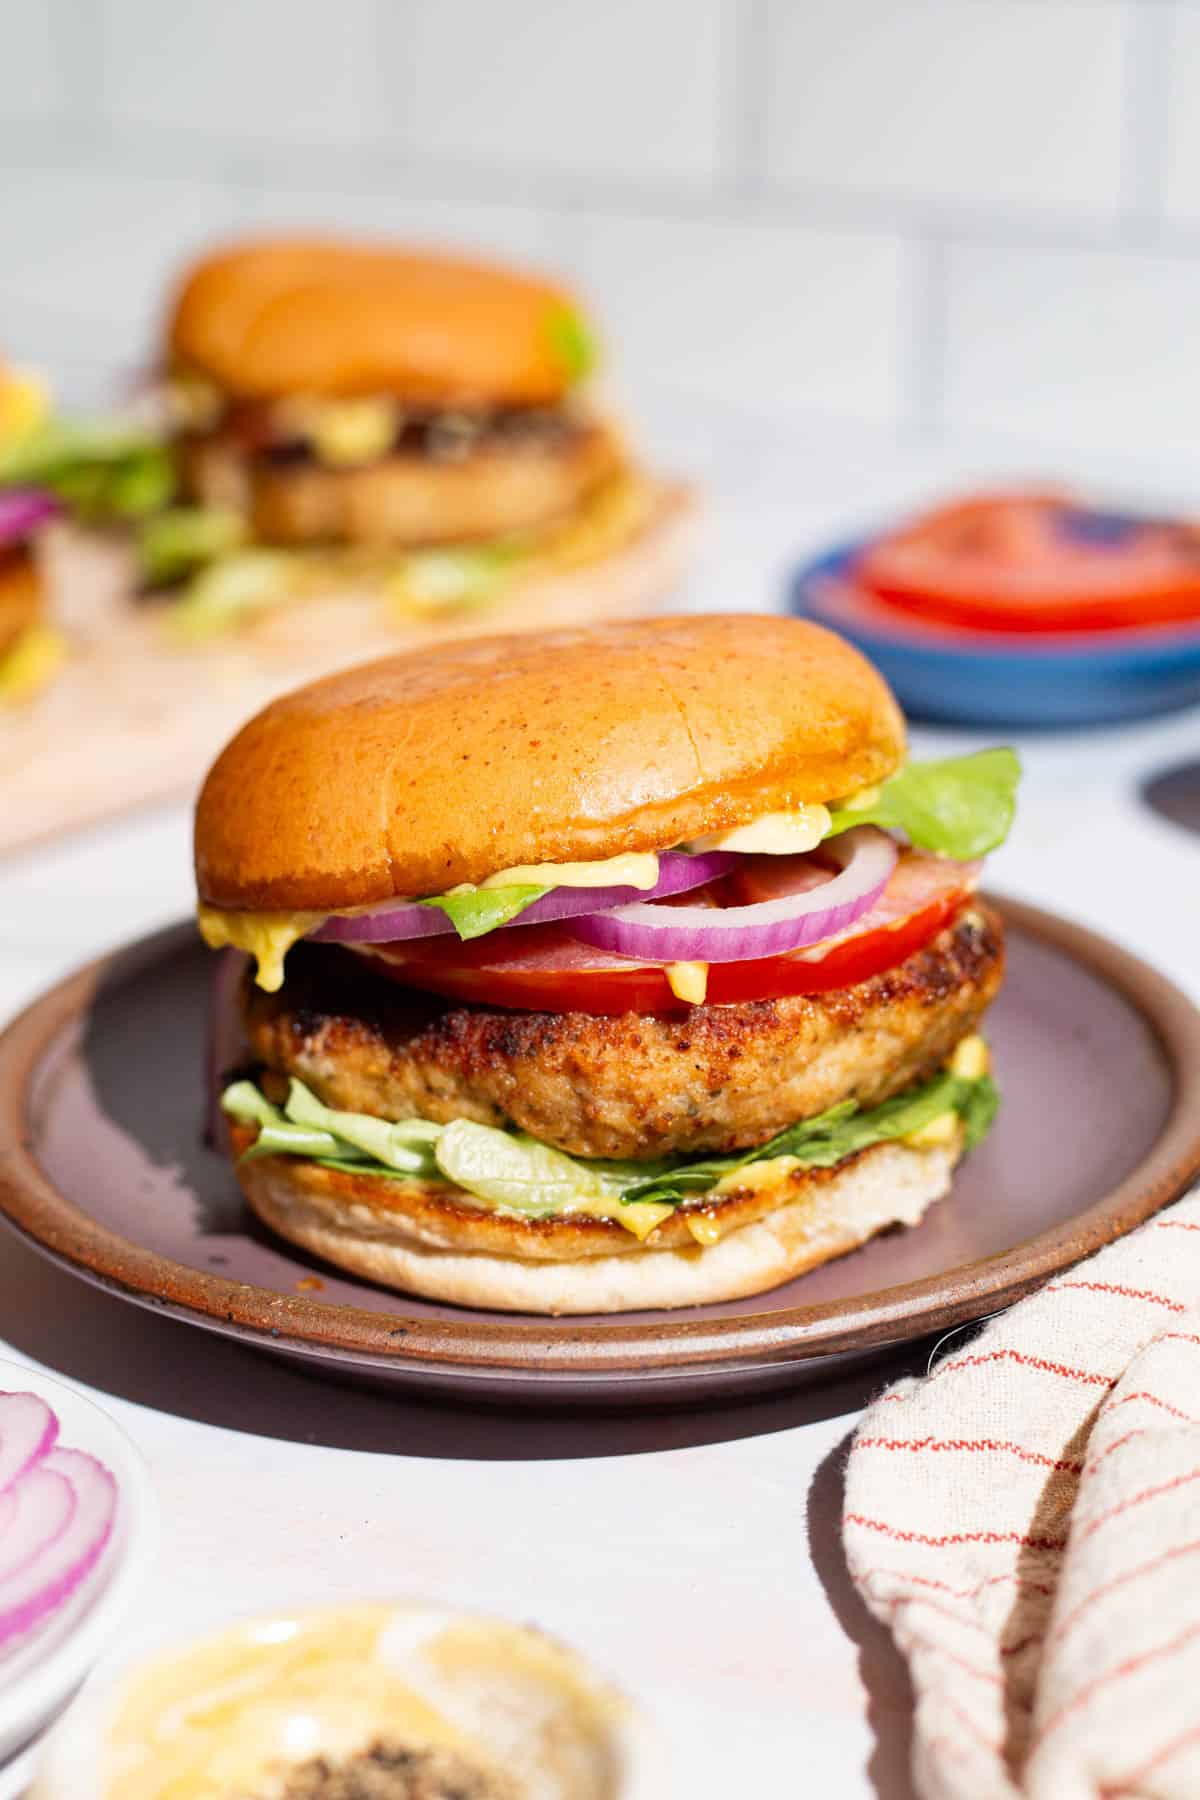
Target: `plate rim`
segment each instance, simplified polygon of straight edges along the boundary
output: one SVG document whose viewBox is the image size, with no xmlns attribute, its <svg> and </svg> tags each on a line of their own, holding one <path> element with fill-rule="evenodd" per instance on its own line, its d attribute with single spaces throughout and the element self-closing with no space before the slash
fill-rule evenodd
<svg viewBox="0 0 1200 1800">
<path fill-rule="evenodd" d="M 714 1319 L 694 1317 L 687 1309 L 654 1324 L 586 1323 L 568 1316 L 521 1324 L 504 1314 L 463 1311 L 461 1317 L 430 1319 L 404 1314 L 405 1295 L 397 1293 L 395 1314 L 276 1292 L 176 1263 L 109 1230 L 60 1192 L 36 1162 L 27 1121 L 33 1081 L 48 1048 L 80 1019 L 107 978 L 131 979 L 139 969 L 195 945 L 192 922 L 176 923 L 102 955 L 52 986 L 0 1031 L 0 1217 L 28 1243 L 60 1266 L 119 1297 L 260 1348 L 393 1373 L 505 1381 L 537 1375 L 541 1381 L 602 1382 L 618 1376 L 651 1381 L 704 1373 L 731 1374 L 874 1348 L 948 1329 L 1010 1304 L 1052 1276 L 1122 1235 L 1185 1192 L 1200 1172 L 1200 1010 L 1163 974 L 1101 933 L 1023 901 L 992 895 L 1009 925 L 1074 960 L 1121 993 L 1142 1017 L 1163 1052 L 1175 1085 L 1171 1108 L 1159 1136 L 1136 1169 L 1082 1212 L 999 1253 L 909 1282 L 842 1300 Z"/>
</svg>

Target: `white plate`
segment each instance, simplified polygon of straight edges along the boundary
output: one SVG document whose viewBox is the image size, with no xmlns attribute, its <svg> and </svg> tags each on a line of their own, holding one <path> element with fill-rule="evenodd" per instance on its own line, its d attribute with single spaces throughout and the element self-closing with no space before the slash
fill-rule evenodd
<svg viewBox="0 0 1200 1800">
<path fill-rule="evenodd" d="M 22 1800 L 31 1784 L 35 1773 L 40 1749 L 40 1740 L 36 1740 L 19 1751 L 13 1759 L 0 1766 L 0 1800 Z"/>
<path fill-rule="evenodd" d="M 115 1530 L 96 1568 L 75 1596 L 25 1647 L 0 1661 L 0 1800 L 23 1790 L 16 1782 L 28 1780 L 26 1749 L 77 1688 L 113 1634 L 156 1547 L 158 1534 L 157 1508 L 144 1462 L 125 1434 L 106 1413 L 76 1391 L 22 1364 L 0 1359 L 0 1391 L 34 1393 L 44 1400 L 59 1418 L 61 1444 L 90 1453 L 106 1465 L 116 1479 L 119 1497 Z"/>
</svg>

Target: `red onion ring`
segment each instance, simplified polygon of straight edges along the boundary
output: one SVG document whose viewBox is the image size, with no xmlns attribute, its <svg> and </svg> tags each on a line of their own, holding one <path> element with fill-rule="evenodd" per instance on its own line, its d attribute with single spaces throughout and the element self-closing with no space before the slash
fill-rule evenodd
<svg viewBox="0 0 1200 1800">
<path fill-rule="evenodd" d="M 41 525 L 58 515 L 61 509 L 57 499 L 40 489 L 17 489 L 0 491 L 0 547 L 19 543 L 27 538 Z"/>
<path fill-rule="evenodd" d="M 785 953 L 827 938 L 853 924 L 880 897 L 897 863 L 898 847 L 888 835 L 874 826 L 860 826 L 822 846 L 822 854 L 841 864 L 841 874 L 813 888 L 776 900 L 716 910 L 696 906 L 660 907 L 644 902 L 575 919 L 571 927 L 572 934 L 595 946 L 641 962 L 720 962 L 753 961 Z"/>
<path fill-rule="evenodd" d="M 627 885 L 584 889 L 559 887 L 540 897 L 500 930 L 589 914 L 601 909 L 626 905 L 633 900 L 652 901 L 698 888 L 728 872 L 738 861 L 736 853 L 716 851 L 697 855 L 675 852 L 661 853 L 659 860 L 659 879 L 652 890 L 638 890 Z M 392 942 L 453 932 L 453 923 L 442 910 L 413 902 L 389 902 L 350 916 L 331 917 L 309 935 L 315 941 L 350 943 Z"/>
<path fill-rule="evenodd" d="M 0 1395 L 0 1494 L 5 1493 L 53 1448 L 58 1435 L 58 1421 L 53 1411 L 45 1401 L 30 1392 Z"/>
<path fill-rule="evenodd" d="M 37 1558 L 54 1546 L 67 1528 L 76 1510 L 75 1491 L 64 1475 L 43 1465 L 32 1470 L 11 1492 L 12 1510 L 0 1535 L 0 1585 L 24 1571 Z"/>
<path fill-rule="evenodd" d="M 74 1507 L 61 1533 L 0 1582 L 0 1649 L 37 1626 L 72 1595 L 95 1566 L 111 1536 L 116 1517 L 117 1489 L 113 1474 L 91 1455 L 71 1449 L 54 1449 L 40 1463 L 37 1469 L 63 1478 L 74 1494 Z"/>
</svg>

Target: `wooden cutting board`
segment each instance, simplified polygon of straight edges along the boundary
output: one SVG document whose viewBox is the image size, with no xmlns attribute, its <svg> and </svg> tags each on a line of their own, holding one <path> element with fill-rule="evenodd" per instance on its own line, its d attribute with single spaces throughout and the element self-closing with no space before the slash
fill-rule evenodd
<svg viewBox="0 0 1200 1800">
<path fill-rule="evenodd" d="M 0 853 L 10 852 L 139 806 L 190 793 L 233 731 L 271 699 L 322 674 L 439 638 L 526 629 L 662 609 L 678 585 L 696 538 L 699 509 L 694 491 L 681 483 L 659 483 L 650 517 L 637 539 L 595 565 L 529 579 L 493 605 L 431 621 L 394 621 L 376 595 L 352 591 L 276 611 L 247 632 L 195 648 L 171 642 L 155 605 L 131 603 L 127 555 L 109 545 L 61 533 L 49 546 L 50 575 L 74 649 L 52 687 L 30 704 L 0 714 L 0 762 L 8 774 L 0 820 Z"/>
</svg>

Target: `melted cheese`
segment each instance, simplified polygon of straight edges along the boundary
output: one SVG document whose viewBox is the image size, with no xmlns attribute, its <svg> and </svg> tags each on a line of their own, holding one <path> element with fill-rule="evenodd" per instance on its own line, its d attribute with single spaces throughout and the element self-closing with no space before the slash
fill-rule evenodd
<svg viewBox="0 0 1200 1800">
<path fill-rule="evenodd" d="M 35 623 L 22 632 L 12 647 L 0 660 L 0 705 L 21 704 L 34 698 L 52 682 L 67 659 L 67 644 L 62 634 L 47 624 Z"/>
<path fill-rule="evenodd" d="M 785 1181 L 800 1164 L 797 1157 L 781 1156 L 752 1163 L 731 1172 L 719 1180 L 712 1191 L 717 1194 L 751 1192 L 773 1187 Z"/>
<path fill-rule="evenodd" d="M 282 987 L 284 976 L 284 959 L 288 950 L 321 923 L 327 915 L 309 912 L 278 912 L 224 911 L 201 904 L 196 912 L 199 929 L 206 944 L 213 949 L 231 947 L 249 954 L 257 963 L 256 983 L 267 992 L 276 992 Z"/>
<path fill-rule="evenodd" d="M 585 862 L 558 864 L 521 865 L 489 876 L 479 885 L 485 889 L 527 885 L 580 888 L 620 886 L 645 891 L 652 890 L 659 880 L 659 859 L 655 853 L 624 853 L 608 859 Z M 470 891 L 468 886 L 459 891 Z"/>
<path fill-rule="evenodd" d="M 282 986 L 286 951 L 328 917 L 352 916 L 363 908 L 349 908 L 328 913 L 227 911 L 201 905 L 197 913 L 202 936 L 212 949 L 230 946 L 251 954 L 258 963 L 257 984 L 272 993 Z M 587 888 L 626 887 L 648 893 L 659 882 L 659 855 L 641 851 L 588 862 L 521 865 L 492 873 L 478 886 L 486 890 L 518 886 Z M 816 804 L 785 813 L 770 814 L 739 828 L 693 842 L 692 850 L 722 848 L 747 853 L 790 855 L 811 850 L 827 833 L 831 819 L 826 807 Z M 706 963 L 671 963 L 664 972 L 675 996 L 691 1004 L 704 1004 L 708 969 Z M 474 892 L 473 884 L 462 884 L 451 892 Z"/>
<path fill-rule="evenodd" d="M 702 1005 L 706 998 L 709 964 L 705 962 L 675 962 L 665 966 L 663 972 L 674 996 L 690 1005 Z"/>
<path fill-rule="evenodd" d="M 971 1034 L 959 1043 L 946 1065 L 950 1073 L 963 1080 L 977 1081 L 989 1073 L 991 1064 L 990 1052 L 985 1039 L 980 1034 Z M 906 1135 L 901 1141 L 911 1148 L 922 1149 L 943 1147 L 956 1143 L 963 1132 L 962 1120 L 956 1111 L 949 1109 L 930 1120 L 924 1127 Z"/>
<path fill-rule="evenodd" d="M 569 1216 L 573 1213 L 581 1213 L 618 1223 L 641 1242 L 645 1241 L 655 1229 L 675 1212 L 676 1205 L 662 1202 L 640 1201 L 623 1204 L 619 1198 L 581 1191 L 555 1209 L 555 1216 Z"/>
<path fill-rule="evenodd" d="M 49 390 L 41 378 L 28 371 L 0 364 L 0 440 L 21 438 L 48 419 L 51 410 Z"/>
<path fill-rule="evenodd" d="M 165 404 L 171 423 L 186 431 L 202 432 L 214 429 L 224 412 L 225 401 L 220 388 L 205 377 L 191 371 L 179 370 L 172 374 L 165 386 Z"/>
<path fill-rule="evenodd" d="M 924 1126 L 905 1135 L 900 1141 L 908 1147 L 919 1150 L 946 1146 L 955 1143 L 962 1129 L 960 1117 L 952 1108 L 934 1117 Z"/>
<path fill-rule="evenodd" d="M 308 429 L 313 449 L 319 461 L 333 467 L 346 467 L 373 462 L 390 450 L 395 440 L 399 420 L 397 408 L 390 400 L 365 398 L 326 403 L 315 408 Z"/>
<path fill-rule="evenodd" d="M 284 981 L 284 960 L 291 947 L 330 917 L 350 917 L 366 909 L 359 907 L 332 912 L 224 910 L 200 904 L 197 910 L 198 927 L 205 942 L 213 949 L 231 947 L 251 955 L 257 962 L 256 983 L 267 992 L 278 992 Z M 480 884 L 487 889 L 517 886 L 564 886 L 576 888 L 622 886 L 648 892 L 658 881 L 658 857 L 652 853 L 629 853 L 590 863 L 529 865 L 501 871 Z M 471 884 L 463 884 L 452 892 L 473 892 Z"/>
<path fill-rule="evenodd" d="M 702 1247 L 711 1247 L 721 1240 L 723 1228 L 716 1219 L 703 1213 L 693 1213 L 685 1210 L 681 1214 L 684 1224 L 696 1243 Z"/>
<path fill-rule="evenodd" d="M 791 855 L 810 851 L 828 835 L 831 823 L 830 813 L 824 805 L 816 804 L 799 807 L 790 811 L 767 814 L 744 825 L 694 840 L 690 847 L 696 851 L 722 850 L 771 855 Z"/>
<path fill-rule="evenodd" d="M 840 810 L 847 811 L 863 811 L 875 806 L 880 797 L 881 791 L 880 786 L 876 785 L 861 789 L 853 795 L 843 800 L 840 805 Z"/>
<path fill-rule="evenodd" d="M 978 1080 L 990 1072 L 991 1061 L 989 1049 L 985 1039 L 980 1034 L 973 1034 L 960 1041 L 949 1061 L 948 1067 L 953 1075 L 966 1080 Z"/>
</svg>

